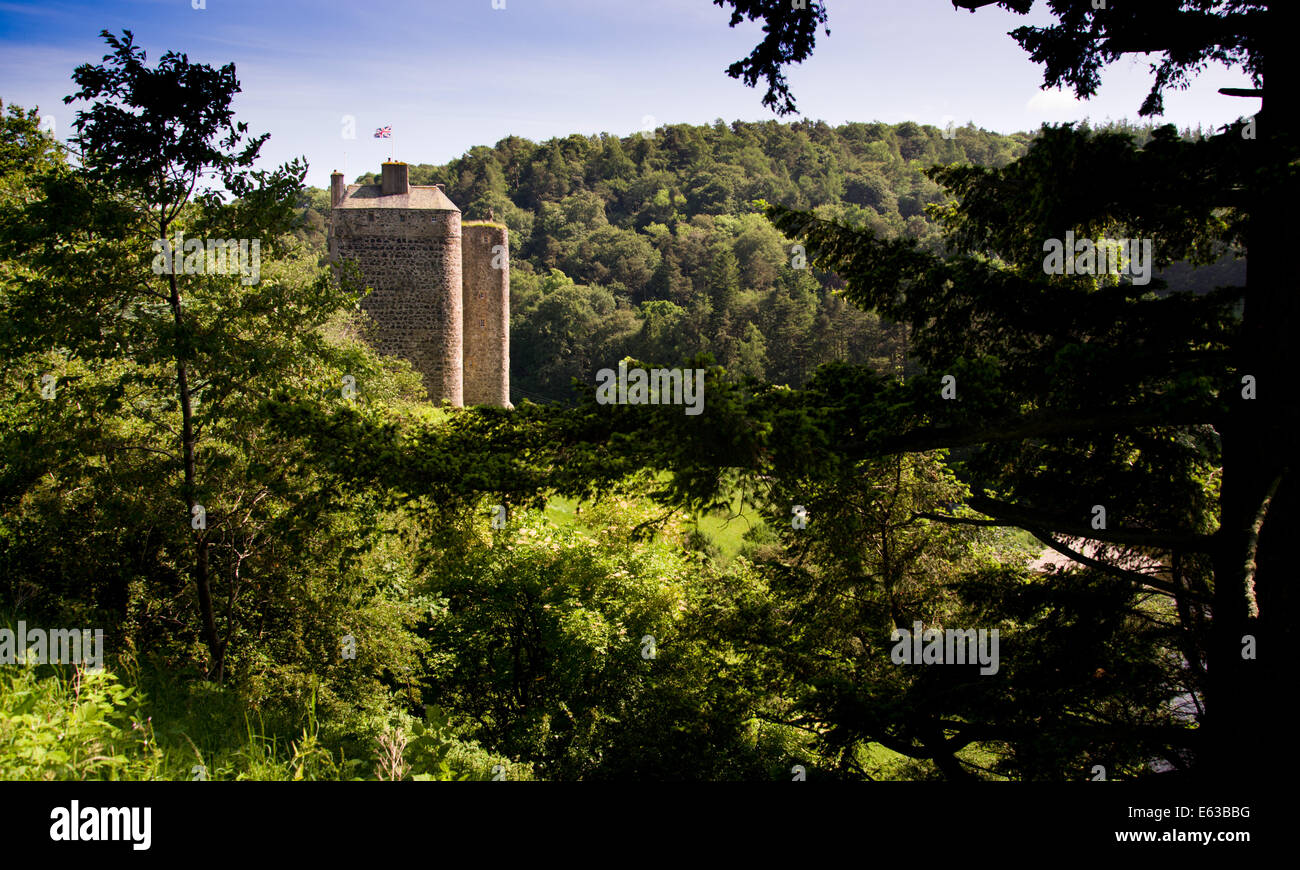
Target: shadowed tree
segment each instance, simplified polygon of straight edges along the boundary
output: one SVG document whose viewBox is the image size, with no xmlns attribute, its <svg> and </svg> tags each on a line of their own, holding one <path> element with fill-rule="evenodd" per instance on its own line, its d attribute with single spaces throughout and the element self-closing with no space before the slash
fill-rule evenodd
<svg viewBox="0 0 1300 870">
<path fill-rule="evenodd" d="M 355 298 L 349 291 L 324 291 L 319 279 L 309 290 L 260 262 L 279 253 L 307 167 L 297 160 L 271 171 L 251 170 L 267 137 L 246 138 L 246 125 L 234 121 L 230 101 L 240 89 L 232 64 L 215 69 L 169 51 L 151 68 L 128 30 L 120 37 L 102 32 L 111 50 L 100 65 L 83 64 L 72 73 L 78 90 L 64 101 L 90 104 L 77 112 L 71 147 L 80 165 L 44 174 L 38 180 L 41 196 L 5 214 L 0 238 L 12 263 L 22 263 L 5 295 L 6 345 L 13 357 L 54 351 L 97 363 L 97 375 L 107 379 L 101 411 L 139 413 L 162 442 L 145 446 L 143 434 L 117 450 L 157 458 L 164 491 L 184 503 L 171 520 L 187 532 L 192 550 L 190 568 L 209 674 L 220 681 L 230 635 L 219 632 L 209 552 L 233 548 L 235 580 L 224 608 L 230 625 L 241 563 L 251 554 L 256 533 L 238 526 L 258 522 L 256 507 L 269 493 L 249 494 L 250 504 L 222 487 L 235 460 L 231 445 L 252 449 L 256 428 L 240 416 L 260 377 L 282 375 L 312 357 L 310 332 L 297 332 Z M 103 431 L 91 445 L 72 445 L 94 453 L 100 441 L 116 440 Z M 228 514 L 215 506 L 230 495 Z"/>
<path fill-rule="evenodd" d="M 74 70 L 73 79 L 80 89 L 64 101 L 93 101 L 90 108 L 77 111 L 73 144 L 79 150 L 88 178 L 136 198 L 142 205 L 140 216 L 157 231 L 157 239 L 169 239 L 174 224 L 201 184 L 219 180 L 235 197 L 248 197 L 250 212 L 283 200 L 283 194 L 301 185 L 306 166 L 296 165 L 280 171 L 269 188 L 257 189 L 249 172 L 269 134 L 245 141 L 246 123 L 233 123 L 232 97 L 240 91 L 233 63 L 216 70 L 205 64 L 190 64 L 186 55 L 174 52 L 164 53 L 155 69 L 147 68 L 145 52 L 134 45 L 130 30 L 121 39 L 104 30 L 101 35 L 113 50 L 98 67 L 87 63 Z M 180 441 L 187 515 L 199 511 L 193 393 L 190 381 L 192 326 L 188 324 L 176 270 L 167 273 L 165 296 L 175 324 L 176 387 L 181 417 Z M 196 592 L 213 671 L 220 679 L 223 649 L 217 631 L 210 588 L 207 533 L 196 525 L 194 530 Z M 220 202 L 220 194 L 209 188 L 199 191 L 200 199 L 210 206 Z"/>
<path fill-rule="evenodd" d="M 1297 116 L 1284 102 L 1295 96 L 1300 73 L 1284 42 L 1295 29 L 1295 4 L 1254 0 L 1046 1 L 1054 25 L 1016 28 L 1010 35 L 1044 68 L 1044 87 L 1068 86 L 1082 99 L 1097 92 L 1103 67 L 1134 52 L 1154 55 L 1152 85 L 1139 114 L 1161 115 L 1165 90 L 1184 88 L 1209 62 L 1220 62 L 1248 74 L 1253 88 L 1223 90 L 1225 96 L 1261 99 L 1261 111 L 1206 142 L 1191 144 L 1160 136 L 1141 152 L 1113 138 L 1059 135 L 1037 152 L 1048 164 L 1008 173 L 956 170 L 935 175 L 963 198 L 963 216 L 949 214 L 963 253 L 1005 255 L 1018 277 L 1003 277 L 1000 299 L 978 289 L 991 276 L 984 266 L 962 261 L 942 266 L 901 245 L 777 208 L 771 212 L 786 233 L 805 235 L 822 268 L 837 268 L 857 302 L 932 332 L 929 363 L 956 366 L 987 354 L 1004 356 L 1018 345 L 1012 325 L 1025 319 L 1011 308 L 1031 304 L 1052 332 L 1078 331 L 1074 342 L 1054 349 L 1062 367 L 1035 381 L 1028 366 L 1020 383 L 969 373 L 966 418 L 901 433 L 886 446 L 893 451 L 982 444 L 1005 460 L 1025 461 L 1030 440 L 1071 443 L 1071 463 L 1085 462 L 1091 449 L 1104 455 L 1099 433 L 1147 438 L 1163 424 L 1180 439 L 1197 426 L 1205 455 L 1213 458 L 1211 526 L 1198 531 L 1171 504 L 1147 517 L 1145 532 L 1129 528 L 1127 543 L 1151 545 L 1176 565 L 1203 558 L 1209 575 L 1206 606 L 1213 619 L 1203 666 L 1207 739 L 1201 759 L 1222 779 L 1241 775 L 1242 757 L 1274 728 L 1260 667 L 1242 651 L 1257 643 L 1260 660 L 1274 660 L 1290 648 L 1294 611 L 1289 548 L 1297 498 L 1289 457 L 1299 421 L 1291 392 L 1300 377 L 1289 343 L 1297 325 L 1295 277 L 1287 267 L 1288 246 L 1295 235 Z M 1162 263 L 1181 255 L 1194 259 L 1208 242 L 1235 245 L 1249 253 L 1248 283 L 1238 300 L 1152 301 L 1139 307 L 1135 294 L 1103 290 L 1069 299 L 1019 287 L 1036 267 L 1028 252 L 1071 229 L 1097 234 L 1126 228 L 1154 234 Z M 795 110 L 781 67 L 808 59 L 827 10 L 817 3 L 801 10 L 782 0 L 714 1 L 734 8 L 732 26 L 745 17 L 764 20 L 768 35 L 751 56 L 727 71 L 751 84 L 768 82 L 764 103 L 784 114 Z M 1053 489 L 1027 473 L 1000 477 L 1011 497 L 971 502 L 987 514 L 1041 533 L 1048 529 L 1103 541 L 1097 530 L 1053 516 L 1042 496 Z M 953 0 L 953 7 L 975 10 L 992 4 L 1025 15 L 1034 0 Z M 1068 385 L 1082 390 L 1072 408 L 1048 411 Z M 1167 456 L 1170 485 L 1196 476 Z M 1112 353 L 1149 344 L 1125 365 Z M 954 338 L 940 339 L 935 322 L 957 330 Z M 1028 217 L 1000 228 L 995 217 Z M 1112 477 L 1096 497 L 1114 496 Z M 1153 320 L 1134 328 L 1148 306 Z M 1110 331 L 1110 349 L 1095 337 Z"/>
</svg>

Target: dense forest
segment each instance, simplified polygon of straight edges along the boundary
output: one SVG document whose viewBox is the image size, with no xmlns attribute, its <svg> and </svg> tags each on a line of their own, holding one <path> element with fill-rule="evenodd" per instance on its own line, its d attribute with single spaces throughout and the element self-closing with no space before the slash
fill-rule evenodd
<svg viewBox="0 0 1300 870">
<path fill-rule="evenodd" d="M 812 121 L 725 124 L 720 120 L 709 126 L 670 125 L 629 137 L 575 135 L 538 144 L 516 137 L 472 150 L 445 166 L 411 165 L 411 184 L 441 184 L 468 220 L 492 217 L 508 225 L 511 239 L 512 398 L 542 402 L 571 399 L 571 379 L 592 383 L 597 371 L 625 357 L 671 365 L 705 352 L 734 374 L 800 387 L 820 364 L 836 361 L 906 370 L 905 332 L 845 301 L 835 273 L 821 271 L 763 216 L 759 202 L 780 204 L 939 250 L 943 238 L 925 208 L 945 201 L 944 191 L 923 172 L 927 167 L 957 163 L 1001 168 L 1024 154 L 1033 134 L 998 134 L 968 126 L 944 129 L 914 124 L 853 123 L 835 127 Z M 303 221 L 296 234 L 312 247 L 324 248 L 328 192 L 309 188 L 302 199 Z M 1200 289 L 1244 282 L 1244 263 L 1225 255 L 1220 266 L 1181 276 L 1179 286 Z M 1100 129 L 1128 132 L 1139 146 L 1150 139 L 1153 126 L 1117 122 Z M 358 175 L 356 183 L 378 183 L 377 173 Z M 1184 138 L 1200 137 L 1204 131 L 1183 130 Z"/>
<path fill-rule="evenodd" d="M 501 140 L 442 166 L 412 165 L 412 184 L 441 183 L 467 217 L 502 220 L 510 227 L 513 409 L 434 405 L 408 362 L 378 354 L 365 340 L 364 283 L 324 257 L 327 192 L 306 187 L 304 162 L 255 169 L 264 141 L 234 118 L 234 65 L 215 69 L 170 51 L 150 66 L 132 34 L 102 33 L 109 53 L 74 70 L 77 131 L 65 145 L 42 131 L 36 107 L 3 106 L 0 130 L 0 658 L 23 651 L 30 627 L 103 629 L 102 668 L 6 658 L 0 673 L 0 776 L 17 779 L 1134 780 L 1167 775 L 1238 783 L 1249 746 L 1274 739 L 1266 651 L 1289 647 L 1294 486 L 1287 461 L 1295 425 L 1285 231 L 1264 218 L 1296 189 L 1297 131 L 1248 118 L 1205 132 L 1160 125 L 1060 125 L 1012 135 L 905 124 L 744 123 L 661 127 L 644 135 Z M 1013 33 L 1047 67 L 1046 82 L 1095 88 L 1089 52 L 1111 53 L 1131 20 L 1081 4 L 1055 33 Z M 705 371 L 704 410 L 597 400 L 593 373 L 626 357 Z M 1119 272 L 1047 270 L 1043 243 L 1068 231 L 1086 239 L 1154 239 L 1156 278 L 1149 286 Z M 809 51 L 825 10 L 757 0 L 717 0 L 794 25 L 795 44 L 762 45 L 731 74 L 769 84 L 768 103 L 794 109 L 779 68 Z M 157 266 L 157 241 L 176 235 L 261 241 L 260 279 L 216 266 L 203 250 L 186 272 Z M 993 636 L 993 661 L 921 657 L 923 637 Z M 1194 66 L 1206 57 L 1181 44 L 1172 63 Z M 1254 74 L 1255 36 L 1235 56 Z M 1163 78 L 1141 112 L 1157 115 Z M 1069 567 L 1035 563 L 1049 549 Z"/>
</svg>

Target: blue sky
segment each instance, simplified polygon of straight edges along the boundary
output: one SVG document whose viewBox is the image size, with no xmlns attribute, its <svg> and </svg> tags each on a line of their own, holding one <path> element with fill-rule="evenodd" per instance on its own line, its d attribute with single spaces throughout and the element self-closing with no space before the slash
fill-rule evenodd
<svg viewBox="0 0 1300 870">
<path fill-rule="evenodd" d="M 268 164 L 304 155 L 311 165 L 307 183 L 323 188 L 336 167 L 352 178 L 388 157 L 390 142 L 371 138 L 376 126 L 393 125 L 393 156 L 414 163 L 443 163 L 475 145 L 490 145 L 511 134 L 538 140 L 575 133 L 633 133 L 650 124 L 774 119 L 761 104 L 761 93 L 725 76 L 724 68 L 750 51 L 761 35 L 756 24 L 727 28 L 728 12 L 704 0 L 495 0 L 431 0 L 304 2 L 297 0 L 123 0 L 0 2 L 0 99 L 53 114 L 57 136 L 67 137 L 75 108 L 63 104 L 73 68 L 106 53 L 98 31 L 131 29 L 152 61 L 168 49 L 186 52 L 192 61 L 218 65 L 234 61 L 243 89 L 234 107 L 251 132 L 272 134 L 262 153 Z M 972 15 L 944 0 L 828 0 L 831 36 L 820 35 L 813 58 L 788 73 L 802 116 L 829 122 L 868 121 L 974 124 L 1002 132 L 1033 129 L 1045 121 L 1137 119 L 1136 111 L 1150 83 L 1149 60 L 1133 55 L 1107 69 L 1098 97 L 1086 103 L 1041 88 L 1041 71 L 1006 33 L 1017 25 L 1049 23 L 1043 0 L 1029 17 L 987 7 Z M 1221 124 L 1258 109 L 1258 100 L 1220 97 L 1217 87 L 1249 85 L 1240 74 L 1212 66 L 1187 91 L 1167 93 L 1165 120 L 1184 126 Z M 355 139 L 346 138 L 347 116 L 355 120 Z"/>
</svg>

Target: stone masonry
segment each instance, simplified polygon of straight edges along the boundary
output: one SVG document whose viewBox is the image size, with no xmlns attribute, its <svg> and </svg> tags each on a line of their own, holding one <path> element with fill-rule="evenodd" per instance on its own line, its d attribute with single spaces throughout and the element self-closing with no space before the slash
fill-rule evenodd
<svg viewBox="0 0 1300 870">
<path fill-rule="evenodd" d="M 507 231 L 504 226 L 480 222 L 468 222 L 462 227 L 464 401 L 468 404 L 480 404 L 509 407 L 509 272 Z"/>
<path fill-rule="evenodd" d="M 384 162 L 379 185 L 344 185 L 341 172 L 331 176 L 330 258 L 356 262 L 367 285 L 373 290 L 361 304 L 377 325 L 376 345 L 380 352 L 408 359 L 422 376 L 430 398 L 460 406 L 467 403 L 509 407 L 509 292 L 507 231 L 503 225 L 475 221 L 462 230 L 461 213 L 440 186 L 409 186 L 406 163 Z"/>
</svg>

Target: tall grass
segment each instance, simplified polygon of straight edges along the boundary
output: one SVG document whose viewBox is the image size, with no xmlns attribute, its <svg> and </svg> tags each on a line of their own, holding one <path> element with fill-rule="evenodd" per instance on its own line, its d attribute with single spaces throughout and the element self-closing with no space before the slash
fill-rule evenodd
<svg viewBox="0 0 1300 870">
<path fill-rule="evenodd" d="M 155 709 L 177 713 L 182 707 L 173 696 L 155 708 L 136 687 L 124 685 L 117 674 L 54 666 L 17 665 L 0 667 L 0 780 L 341 780 L 405 778 L 427 780 L 486 778 L 492 758 L 475 758 L 447 732 L 417 722 L 383 732 L 385 740 L 375 740 L 373 758 L 348 758 L 344 750 L 329 747 L 322 740 L 313 702 L 298 734 L 289 738 L 269 732 L 259 716 L 244 712 L 241 730 L 230 729 L 229 711 L 238 700 L 214 686 L 198 687 L 185 711 L 176 719 L 158 720 Z M 392 759 L 393 735 L 402 734 L 402 758 Z"/>
</svg>

